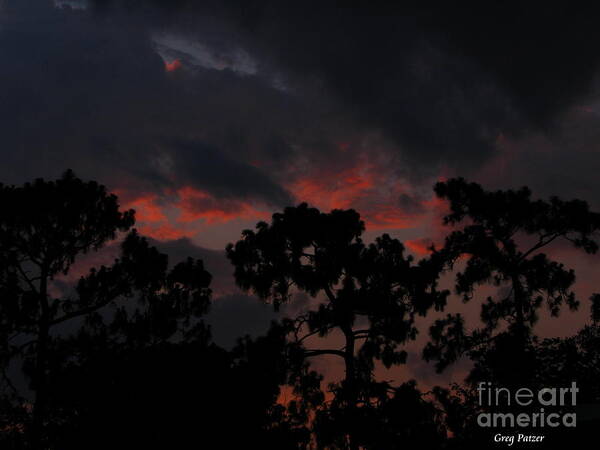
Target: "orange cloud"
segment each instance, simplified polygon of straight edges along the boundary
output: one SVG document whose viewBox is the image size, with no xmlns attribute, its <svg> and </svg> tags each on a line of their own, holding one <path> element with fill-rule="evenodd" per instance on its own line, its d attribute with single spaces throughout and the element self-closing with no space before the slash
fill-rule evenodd
<svg viewBox="0 0 600 450">
<path fill-rule="evenodd" d="M 411 252 L 417 256 L 425 256 L 431 254 L 430 248 L 433 243 L 431 239 L 425 238 L 417 238 L 419 239 L 408 240 L 404 242 L 406 246 Z"/>
<path fill-rule="evenodd" d="M 375 205 L 371 208 L 367 209 L 362 213 L 365 217 L 366 224 L 369 229 L 402 229 L 414 227 L 416 223 L 416 217 L 401 210 L 401 209 L 398 205 L 390 204 L 385 204 L 381 205 Z"/>
<path fill-rule="evenodd" d="M 410 195 L 412 191 L 387 164 L 380 161 L 375 164 L 362 157 L 352 165 L 340 170 L 336 167 L 316 167 L 290 179 L 285 186 L 298 202 L 306 201 L 324 211 L 353 208 L 361 214 L 369 230 L 397 230 L 421 226 L 433 214 L 441 214 L 442 203 L 433 196 L 428 201 L 421 201 Z M 165 193 L 165 197 L 154 194 L 135 195 L 129 192 L 119 192 L 129 201 L 123 207 L 136 209 L 137 225 L 140 232 L 160 240 L 199 236 L 199 232 L 236 220 L 247 222 L 269 220 L 274 208 L 243 199 L 233 198 L 219 198 L 204 190 L 189 186 L 184 186 Z M 422 253 L 423 249 L 414 245 L 414 250 Z M 409 197 L 408 202 L 401 201 L 401 197 Z"/>
<path fill-rule="evenodd" d="M 179 200 L 176 205 L 180 212 L 177 222 L 186 223 L 202 220 L 206 223 L 211 224 L 223 223 L 229 221 L 240 218 L 246 219 L 255 218 L 259 220 L 267 218 L 270 215 L 265 211 L 261 211 L 257 209 L 252 205 L 246 202 L 235 199 L 218 199 L 207 192 L 190 187 L 185 187 L 178 190 L 177 193 Z"/>
<path fill-rule="evenodd" d="M 289 187 L 294 196 L 301 201 L 307 201 L 324 210 L 335 209 L 344 209 L 349 208 L 359 200 L 367 195 L 370 190 L 374 188 L 374 184 L 372 175 L 369 171 L 369 167 L 353 167 L 337 173 L 329 173 L 326 171 L 321 171 L 310 177 L 304 177 L 295 182 Z"/>
<path fill-rule="evenodd" d="M 167 220 L 159 205 L 156 204 L 157 199 L 157 195 L 148 195 L 146 196 L 140 197 L 132 201 L 125 205 L 126 210 L 131 208 L 136 211 L 136 220 L 139 222 L 162 222 Z"/>
<path fill-rule="evenodd" d="M 363 163 L 339 172 L 322 170 L 310 177 L 303 177 L 288 187 L 298 201 L 305 201 L 325 211 L 333 209 L 346 209 L 353 208 L 360 212 L 369 229 L 401 229 L 415 226 L 420 214 L 402 210 L 399 201 L 400 195 L 407 191 L 407 187 L 391 175 L 387 175 L 377 166 L 367 163 Z"/>
<path fill-rule="evenodd" d="M 167 193 L 165 199 L 161 199 L 155 194 L 144 194 L 137 197 L 130 192 L 118 191 L 119 195 L 130 200 L 123 205 L 124 209 L 134 209 L 136 213 L 136 226 L 140 233 L 158 240 L 173 240 L 186 237 L 190 238 L 195 236 L 208 227 L 219 225 L 236 219 L 265 220 L 270 217 L 270 211 L 261 210 L 249 203 L 238 199 L 219 199 L 207 192 L 188 186 Z"/>
<path fill-rule="evenodd" d="M 124 209 L 134 209 L 136 212 L 136 227 L 141 234 L 159 240 L 170 240 L 193 236 L 196 232 L 193 230 L 177 228 L 170 223 L 169 219 L 163 210 L 164 206 L 158 203 L 158 196 L 154 194 L 149 195 L 143 195 L 130 201 L 124 205 Z"/>
</svg>

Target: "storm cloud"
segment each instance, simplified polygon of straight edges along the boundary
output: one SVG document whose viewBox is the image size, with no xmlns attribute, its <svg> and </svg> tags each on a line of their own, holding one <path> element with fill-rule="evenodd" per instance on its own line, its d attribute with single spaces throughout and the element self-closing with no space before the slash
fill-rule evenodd
<svg viewBox="0 0 600 450">
<path fill-rule="evenodd" d="M 268 0 L 252 2 L 138 1 L 123 2 L 103 0 L 95 2 L 99 12 L 114 13 L 126 4 L 131 15 L 145 17 L 150 25 L 178 31 L 189 39 L 211 43 L 216 53 L 231 54 L 236 45 L 255 58 L 257 71 L 276 74 L 299 91 L 319 90 L 334 99 L 338 108 L 350 114 L 363 129 L 377 130 L 392 139 L 406 163 L 412 163 L 414 170 L 441 165 L 462 171 L 476 168 L 495 155 L 499 136 L 520 138 L 534 132 L 551 132 L 566 112 L 590 92 L 597 75 L 599 57 L 596 51 L 600 35 L 595 23 L 598 11 L 593 8 L 568 5 L 538 7 L 534 4 L 500 3 L 473 6 L 449 4 L 411 5 L 395 2 L 305 2 L 293 4 Z M 221 27 L 221 34 L 230 39 L 214 39 L 214 27 Z M 147 5 L 156 5 L 160 13 Z"/>
</svg>

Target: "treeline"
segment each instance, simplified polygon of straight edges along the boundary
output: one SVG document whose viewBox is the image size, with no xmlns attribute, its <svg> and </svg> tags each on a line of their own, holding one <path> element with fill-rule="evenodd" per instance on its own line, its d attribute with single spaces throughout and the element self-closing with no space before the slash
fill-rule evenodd
<svg viewBox="0 0 600 450">
<path fill-rule="evenodd" d="M 224 350 L 211 341 L 211 329 L 202 321 L 211 303 L 211 277 L 200 260 L 190 259 L 174 264 L 134 230 L 135 211 L 120 211 L 118 199 L 98 183 L 81 181 L 70 171 L 57 181 L 36 180 L 21 186 L 0 185 L 0 447 L 10 449 L 155 449 L 218 448 L 301 449 L 309 448 L 372 449 L 493 449 L 493 431 L 477 425 L 479 384 L 483 382 L 515 389 L 570 386 L 574 380 L 580 389 L 577 402 L 599 408 L 600 295 L 582 301 L 591 311 L 590 323 L 571 338 L 539 339 L 534 331 L 542 307 L 557 317 L 561 310 L 581 307 L 574 293 L 575 273 L 548 255 L 549 248 L 568 245 L 588 254 L 597 253 L 600 217 L 582 200 L 533 200 L 529 189 L 490 191 L 459 178 L 436 184 L 434 192 L 450 206 L 444 221 L 451 231 L 439 248 L 432 246 L 428 257 L 415 261 L 400 241 L 385 234 L 366 244 L 362 238 L 365 226 L 356 210 L 336 210 L 326 214 L 304 204 L 274 214 L 270 223 L 261 222 L 226 249 L 238 286 L 279 310 L 280 305 L 298 302 L 302 293 L 313 299 L 298 314 L 275 321 L 264 337 L 241 337 L 233 350 Z M 429 335 L 422 357 L 441 371 L 461 359 L 469 358 L 473 367 L 463 383 L 422 392 L 415 380 L 398 385 L 375 378 L 376 368 L 408 364 L 406 347 L 420 331 Z M 536 448 L 563 448 L 570 439 L 591 435 L 600 418 L 583 414 L 576 429 L 541 430 L 552 436 Z M 426 330 L 417 330 L 417 318 L 450 309 L 455 301 L 474 302 L 473 308 L 480 308 L 480 323 L 468 324 L 460 314 L 446 314 Z M 119 255 L 111 264 L 86 270 L 75 283 L 64 282 L 81 271 L 76 258 L 97 252 L 118 241 Z M 321 354 L 340 359 L 344 369 L 342 379 L 326 385 L 310 363 Z M 453 278 L 451 290 L 439 284 L 443 273 Z M 482 290 L 493 293 L 480 299 Z"/>
</svg>

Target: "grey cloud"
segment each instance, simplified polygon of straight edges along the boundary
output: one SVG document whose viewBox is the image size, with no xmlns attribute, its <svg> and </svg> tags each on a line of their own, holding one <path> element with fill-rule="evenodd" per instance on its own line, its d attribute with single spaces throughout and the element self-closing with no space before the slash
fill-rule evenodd
<svg viewBox="0 0 600 450">
<path fill-rule="evenodd" d="M 279 206 L 284 206 L 293 202 L 292 198 L 284 189 L 274 182 L 270 176 L 260 169 L 245 163 L 227 158 L 223 153 L 212 147 L 198 142 L 178 141 L 168 148 L 175 149 L 170 155 L 174 162 L 173 177 L 178 182 L 188 183 L 199 188 L 208 190 L 219 197 L 230 197 L 238 199 L 245 199 L 251 195 L 267 201 L 271 204 Z"/>
<path fill-rule="evenodd" d="M 262 303 L 255 297 L 239 294 L 235 294 L 216 298 L 213 302 L 211 309 L 206 319 L 211 326 L 214 341 L 218 344 L 226 348 L 232 348 L 236 343 L 238 338 L 248 335 L 254 337 L 266 334 L 272 321 L 277 318 L 277 314 L 273 312 L 272 306 Z"/>
<path fill-rule="evenodd" d="M 409 215 L 415 215 L 423 213 L 426 210 L 422 204 L 422 199 L 417 198 L 413 196 L 404 193 L 400 195 L 398 201 L 398 205 L 401 211 L 403 211 Z"/>
</svg>

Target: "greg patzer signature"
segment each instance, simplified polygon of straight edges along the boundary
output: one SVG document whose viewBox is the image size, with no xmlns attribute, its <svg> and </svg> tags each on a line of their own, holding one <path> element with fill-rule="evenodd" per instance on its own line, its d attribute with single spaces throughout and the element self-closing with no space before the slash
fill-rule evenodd
<svg viewBox="0 0 600 450">
<path fill-rule="evenodd" d="M 543 442 L 545 435 L 525 434 L 520 433 L 516 434 L 503 434 L 499 433 L 495 434 L 493 440 L 497 443 L 501 443 L 505 444 L 510 447 L 516 442 L 519 443 L 538 443 Z"/>
</svg>

